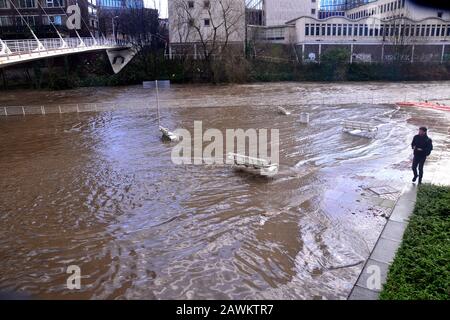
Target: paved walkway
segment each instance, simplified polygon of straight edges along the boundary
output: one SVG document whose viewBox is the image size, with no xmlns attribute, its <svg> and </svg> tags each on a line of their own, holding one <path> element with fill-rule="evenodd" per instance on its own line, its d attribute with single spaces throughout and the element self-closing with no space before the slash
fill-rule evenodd
<svg viewBox="0 0 450 320">
<path fill-rule="evenodd" d="M 389 267 L 393 261 L 397 250 L 401 243 L 404 232 L 408 224 L 409 218 L 413 211 L 415 204 L 417 192 L 417 185 L 409 184 L 403 191 L 394 208 L 375 246 L 348 298 L 350 300 L 377 300 L 380 292 L 386 280 Z M 381 279 L 381 283 L 373 276 L 379 273 Z"/>
</svg>

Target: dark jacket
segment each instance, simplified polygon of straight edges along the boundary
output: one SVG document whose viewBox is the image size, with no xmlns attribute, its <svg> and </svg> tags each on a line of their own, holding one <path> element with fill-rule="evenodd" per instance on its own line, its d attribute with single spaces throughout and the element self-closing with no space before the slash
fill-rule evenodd
<svg viewBox="0 0 450 320">
<path fill-rule="evenodd" d="M 417 157 L 426 157 L 430 155 L 433 148 L 432 139 L 431 139 L 426 135 L 423 136 L 417 135 L 413 138 L 411 145 L 414 150 L 414 156 Z M 418 149 L 422 149 L 423 150 L 418 150 Z"/>
</svg>

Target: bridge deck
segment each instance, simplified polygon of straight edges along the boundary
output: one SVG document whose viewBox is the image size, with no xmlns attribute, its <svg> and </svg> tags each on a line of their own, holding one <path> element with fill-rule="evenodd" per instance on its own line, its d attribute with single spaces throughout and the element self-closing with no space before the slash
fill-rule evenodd
<svg viewBox="0 0 450 320">
<path fill-rule="evenodd" d="M 115 49 L 126 48 L 130 47 L 124 42 L 118 42 L 105 39 L 81 38 L 68 38 L 63 41 L 57 37 L 53 39 L 45 39 L 37 41 L 29 39 L 25 40 L 12 40 L 0 41 L 0 68 L 31 61 L 39 59 L 68 55 L 77 53 Z"/>
</svg>

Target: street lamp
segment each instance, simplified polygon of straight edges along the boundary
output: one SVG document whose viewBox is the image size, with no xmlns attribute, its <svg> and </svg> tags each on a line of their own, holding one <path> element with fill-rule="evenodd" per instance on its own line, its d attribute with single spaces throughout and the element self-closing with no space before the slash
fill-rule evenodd
<svg viewBox="0 0 450 320">
<path fill-rule="evenodd" d="M 112 26 L 113 36 L 116 43 L 117 41 L 117 36 L 115 30 L 115 19 L 120 17 L 118 16 L 114 16 L 112 19 Z"/>
</svg>

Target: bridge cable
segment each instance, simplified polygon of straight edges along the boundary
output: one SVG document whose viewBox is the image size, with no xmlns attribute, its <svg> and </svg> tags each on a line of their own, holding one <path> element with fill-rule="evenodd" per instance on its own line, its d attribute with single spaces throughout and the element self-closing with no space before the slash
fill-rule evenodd
<svg viewBox="0 0 450 320">
<path fill-rule="evenodd" d="M 52 25 L 60 39 L 61 39 L 62 43 L 61 48 L 67 48 L 68 46 L 66 42 L 63 38 L 59 31 L 56 27 L 54 23 L 51 21 L 50 17 L 44 8 L 40 3 L 38 0 L 37 2 L 39 6 L 43 11 L 45 15 L 46 15 L 51 25 Z"/>
<path fill-rule="evenodd" d="M 38 47 L 34 50 L 39 51 L 46 50 L 45 48 L 32 29 L 28 23 L 24 18 L 18 9 L 14 4 L 12 0 L 9 0 L 10 3 L 18 13 L 22 21 L 23 22 L 24 22 L 31 32 L 33 37 L 34 37 L 37 42 Z"/>
<path fill-rule="evenodd" d="M 80 15 L 82 21 L 85 25 L 91 36 L 94 41 L 94 45 L 97 45 L 97 41 L 95 37 L 93 35 L 91 31 L 90 27 L 85 21 L 82 15 Z M 78 5 L 78 0 L 76 0 L 76 4 Z M 88 10 L 88 15 L 89 13 L 89 8 Z"/>
<path fill-rule="evenodd" d="M 75 32 L 80 42 L 79 47 L 84 47 L 86 46 L 84 42 L 78 32 L 77 29 L 73 29 Z M 67 18 L 70 18 L 66 11 L 61 7 L 58 8 L 65 14 Z"/>
</svg>

